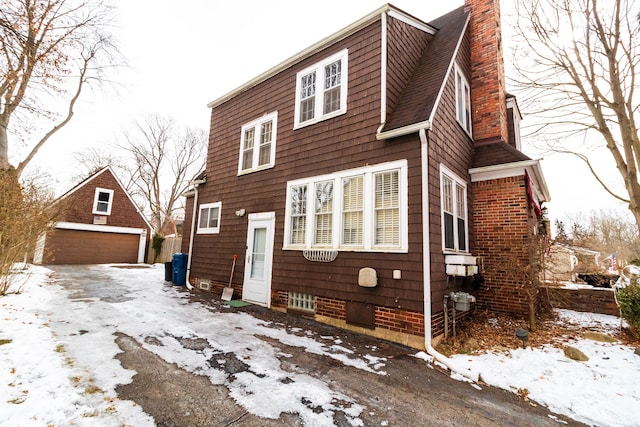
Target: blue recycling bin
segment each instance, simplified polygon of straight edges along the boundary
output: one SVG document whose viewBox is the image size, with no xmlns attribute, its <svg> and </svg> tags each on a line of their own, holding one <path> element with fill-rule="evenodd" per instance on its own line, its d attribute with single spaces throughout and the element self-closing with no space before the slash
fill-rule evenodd
<svg viewBox="0 0 640 427">
<path fill-rule="evenodd" d="M 172 265 L 173 271 L 172 280 L 173 284 L 180 286 L 186 286 L 186 275 L 188 254 L 182 253 L 174 253 L 172 260 Z"/>
</svg>

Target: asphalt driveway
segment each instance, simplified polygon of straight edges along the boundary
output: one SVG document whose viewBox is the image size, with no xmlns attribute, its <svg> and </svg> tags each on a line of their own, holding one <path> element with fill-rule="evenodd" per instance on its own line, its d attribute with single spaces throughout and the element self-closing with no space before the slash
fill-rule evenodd
<svg viewBox="0 0 640 427">
<path fill-rule="evenodd" d="M 278 313 L 256 306 L 233 308 L 222 306 L 216 294 L 193 294 L 164 282 L 162 271 L 156 268 L 140 269 L 133 274 L 110 274 L 108 269 L 89 266 L 53 266 L 55 281 L 69 291 L 70 304 L 101 304 L 100 314 L 112 308 L 115 315 L 105 319 L 121 352 L 116 357 L 123 367 L 136 372 L 131 383 L 117 385 L 118 398 L 135 402 L 161 426 L 267 426 L 271 425 L 458 426 L 532 426 L 583 425 L 502 390 L 452 379 L 446 372 L 428 366 L 425 361 L 414 357 L 417 350 L 322 325 L 305 318 Z M 88 330 L 87 319 L 77 319 L 72 316 L 68 320 L 68 330 Z M 157 275 L 157 282 L 152 289 L 139 286 L 141 274 Z M 163 307 L 151 303 L 153 291 L 166 299 Z M 175 298 L 181 302 L 176 308 L 168 307 Z M 198 359 L 201 365 L 186 361 Z"/>
</svg>

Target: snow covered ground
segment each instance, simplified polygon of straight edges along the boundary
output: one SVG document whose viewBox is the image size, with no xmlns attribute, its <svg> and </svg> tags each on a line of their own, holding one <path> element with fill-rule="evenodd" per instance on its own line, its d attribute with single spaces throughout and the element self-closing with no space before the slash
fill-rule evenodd
<svg viewBox="0 0 640 427">
<path fill-rule="evenodd" d="M 129 383 L 135 372 L 124 369 L 114 357 L 119 351 L 114 335 L 116 330 L 144 342 L 143 338 L 154 337 L 163 345 L 144 344 L 146 349 L 189 371 L 208 376 L 213 384 L 222 384 L 226 380 L 205 362 L 212 354 L 200 354 L 179 345 L 179 338 L 207 336 L 216 351 L 241 354 L 247 351 L 247 342 L 258 345 L 254 335 L 268 336 L 287 345 L 304 347 L 309 351 L 328 356 L 357 368 L 384 375 L 385 359 L 375 356 L 375 348 L 366 357 L 356 358 L 335 338 L 289 333 L 282 327 L 270 324 L 241 312 L 212 312 L 203 304 L 189 303 L 186 294 L 170 286 L 158 285 L 158 277 L 163 277 L 162 264 L 147 269 L 129 269 L 95 266 L 104 276 L 123 284 L 134 283 L 121 300 L 105 302 L 103 298 L 83 298 L 81 291 L 73 293 L 50 281 L 47 268 L 29 266 L 28 271 L 16 276 L 14 290 L 21 286 L 21 292 L 0 298 L 0 425 L 5 426 L 93 426 L 154 426 L 153 419 L 133 402 L 117 399 L 116 385 Z M 620 344 L 580 340 L 571 344 L 589 356 L 588 362 L 571 361 L 559 350 L 552 347 L 522 349 L 480 356 L 454 356 L 451 361 L 461 368 L 476 370 L 486 383 L 518 393 L 553 410 L 588 424 L 602 426 L 640 426 L 640 356 L 634 354 L 634 349 Z M 275 348 L 265 344 L 246 358 L 253 372 L 265 372 L 264 378 L 246 377 L 226 385 L 235 400 L 253 414 L 267 418 L 276 418 L 280 412 L 298 412 L 306 425 L 332 425 L 331 410 L 343 410 L 356 426 L 359 414 L 364 408 L 348 396 L 340 395 L 318 380 L 301 374 L 281 396 L 276 406 L 268 394 L 271 385 L 286 386 L 280 379 L 293 374 L 279 370 Z M 619 319 L 608 316 L 562 311 L 560 315 L 573 322 L 600 323 L 604 329 L 619 327 Z M 314 405 L 328 409 L 323 413 L 315 413 L 301 403 L 301 394 L 315 398 Z M 423 353 L 417 353 L 427 361 L 425 368 L 433 361 Z"/>
</svg>

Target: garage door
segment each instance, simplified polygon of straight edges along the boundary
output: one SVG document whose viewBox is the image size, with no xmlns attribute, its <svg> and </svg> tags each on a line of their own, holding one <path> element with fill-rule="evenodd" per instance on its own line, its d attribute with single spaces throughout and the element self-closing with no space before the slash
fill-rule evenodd
<svg viewBox="0 0 640 427">
<path fill-rule="evenodd" d="M 59 229 L 47 237 L 43 259 L 43 264 L 93 264 L 116 263 L 136 263 L 138 258 L 138 252 L 140 236 L 136 234 L 110 233 L 100 232 Z"/>
</svg>

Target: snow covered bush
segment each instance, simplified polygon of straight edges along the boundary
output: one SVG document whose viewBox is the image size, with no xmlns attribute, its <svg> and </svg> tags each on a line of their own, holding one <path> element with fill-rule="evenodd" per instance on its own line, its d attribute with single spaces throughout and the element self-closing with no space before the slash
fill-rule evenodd
<svg viewBox="0 0 640 427">
<path fill-rule="evenodd" d="M 617 298 L 621 313 L 621 315 L 629 324 L 634 335 L 638 337 L 640 333 L 640 286 L 637 281 L 621 289 L 618 292 Z"/>
</svg>

